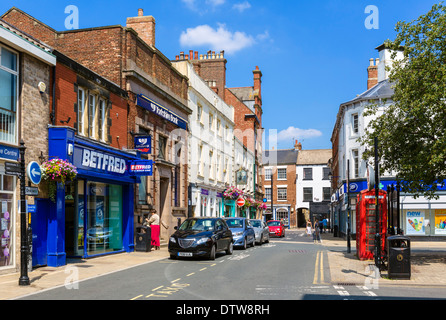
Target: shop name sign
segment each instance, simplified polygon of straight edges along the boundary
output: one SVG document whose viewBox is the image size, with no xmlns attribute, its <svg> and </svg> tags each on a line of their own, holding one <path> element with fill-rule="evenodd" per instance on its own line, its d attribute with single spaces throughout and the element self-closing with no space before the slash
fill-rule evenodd
<svg viewBox="0 0 446 320">
<path fill-rule="evenodd" d="M 171 122 L 181 128 L 187 131 L 187 121 L 182 118 L 171 111 L 141 94 L 137 95 L 137 105 L 138 105 L 146 109 Z"/>
<path fill-rule="evenodd" d="M 126 161 L 125 159 L 95 150 L 95 151 L 87 149 L 79 148 L 79 150 L 81 153 L 80 159 L 76 156 L 75 159 L 74 164 L 78 167 L 85 169 L 93 169 L 107 173 L 126 174 Z"/>
<path fill-rule="evenodd" d="M 133 161 L 129 161 L 129 173 L 130 175 L 139 176 L 152 176 L 153 174 L 153 161 L 151 160 L 135 160 Z"/>
</svg>

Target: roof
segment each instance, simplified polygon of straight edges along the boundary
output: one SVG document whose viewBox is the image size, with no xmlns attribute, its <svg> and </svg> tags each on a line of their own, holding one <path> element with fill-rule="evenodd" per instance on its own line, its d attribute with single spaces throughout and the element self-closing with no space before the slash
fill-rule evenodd
<svg viewBox="0 0 446 320">
<path fill-rule="evenodd" d="M 315 150 L 301 150 L 299 153 L 296 164 L 299 165 L 326 165 L 328 162 L 332 157 L 332 149 L 317 149 Z"/>
<path fill-rule="evenodd" d="M 254 100 L 254 93 L 255 95 L 254 88 L 252 87 L 239 87 L 237 88 L 228 88 L 228 90 L 229 90 L 242 101 L 245 101 Z"/>
<path fill-rule="evenodd" d="M 270 165 L 272 166 L 279 165 L 296 164 L 297 159 L 298 155 L 298 151 L 294 149 L 286 149 L 282 150 L 265 150 L 262 155 L 263 159 L 262 160 L 263 165 L 267 165 L 266 166 Z"/>
<path fill-rule="evenodd" d="M 392 97 L 394 93 L 394 89 L 393 89 L 391 84 L 388 79 L 387 79 L 380 82 L 368 90 L 354 98 L 354 99 L 342 105 L 354 103 L 360 101 L 366 101 L 380 99 L 390 98 Z"/>
</svg>

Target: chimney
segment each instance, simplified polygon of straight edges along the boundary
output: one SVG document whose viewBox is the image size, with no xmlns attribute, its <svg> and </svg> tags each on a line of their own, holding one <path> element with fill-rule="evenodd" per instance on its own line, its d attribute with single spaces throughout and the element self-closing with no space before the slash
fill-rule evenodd
<svg viewBox="0 0 446 320">
<path fill-rule="evenodd" d="M 253 86 L 254 92 L 255 97 L 254 95 L 256 109 L 259 108 L 258 113 L 258 115 L 256 111 L 257 116 L 260 117 L 262 112 L 261 113 L 262 105 L 262 91 L 261 87 L 262 81 L 262 72 L 260 71 L 258 66 L 257 65 L 254 71 L 253 70 L 254 80 L 254 88 Z"/>
<path fill-rule="evenodd" d="M 301 151 L 302 149 L 302 144 L 296 140 L 295 145 L 295 147 L 294 145 L 296 151 Z"/>
<path fill-rule="evenodd" d="M 153 16 L 144 16 L 143 9 L 138 9 L 138 17 L 131 17 L 127 18 L 126 25 L 129 28 L 131 28 L 137 32 L 139 37 L 150 46 L 155 47 L 155 20 Z"/>
<path fill-rule="evenodd" d="M 371 57 L 369 66 L 367 69 L 368 74 L 367 89 L 368 90 L 375 86 L 377 83 L 378 85 L 378 67 L 379 59 L 377 59 L 377 63 L 375 65 L 373 57 L 372 59 Z"/>
</svg>

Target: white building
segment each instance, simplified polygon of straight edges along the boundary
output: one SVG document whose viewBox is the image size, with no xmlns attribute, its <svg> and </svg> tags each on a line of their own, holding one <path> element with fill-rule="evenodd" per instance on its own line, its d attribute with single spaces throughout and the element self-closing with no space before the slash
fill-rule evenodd
<svg viewBox="0 0 446 320">
<path fill-rule="evenodd" d="M 315 219 L 328 218 L 330 199 L 331 199 L 329 174 L 330 170 L 327 164 L 332 155 L 332 149 L 300 150 L 297 157 L 296 170 L 296 209 L 298 220 L 298 225 L 303 227 L 308 219 Z"/>
<path fill-rule="evenodd" d="M 382 45 L 377 48 L 379 52 L 379 59 L 371 60 L 369 68 L 369 89 L 348 102 L 340 105 L 331 140 L 333 144 L 333 157 L 330 159 L 333 179 L 332 202 L 332 217 L 334 221 L 334 225 L 338 226 L 341 233 L 346 235 L 347 227 L 347 188 L 346 184 L 347 176 L 347 168 L 349 163 L 350 194 L 351 226 L 352 234 L 356 232 L 355 210 L 356 196 L 359 192 L 367 188 L 367 162 L 361 158 L 366 148 L 358 142 L 358 138 L 364 136 L 365 130 L 373 117 L 364 115 L 364 111 L 371 102 L 380 104 L 380 109 L 376 116 L 381 115 L 388 106 L 392 104 L 392 97 L 394 92 L 388 78 L 389 72 L 385 66 L 392 67 L 391 50 Z M 429 200 L 423 197 L 416 199 L 408 194 L 400 194 L 400 217 L 392 217 L 392 221 L 400 221 L 400 226 L 405 234 L 413 236 L 437 236 L 446 235 L 446 229 L 441 229 L 440 221 L 446 221 L 446 192 L 440 191 L 438 200 Z M 380 188 L 386 191 L 388 186 L 396 185 L 396 172 L 380 172 Z M 416 231 L 412 226 L 410 216 L 418 216 L 418 221 L 422 221 L 422 228 Z M 375 82 L 371 79 L 371 69 L 377 70 Z M 398 51 L 396 59 L 402 59 L 402 53 Z"/>
<path fill-rule="evenodd" d="M 193 111 L 190 117 L 188 180 L 191 189 L 190 198 L 192 209 L 191 216 L 223 216 L 223 201 L 222 194 L 225 189 L 225 185 L 232 185 L 234 181 L 233 171 L 234 167 L 234 141 L 233 137 L 234 123 L 234 109 L 222 100 L 195 71 L 191 63 L 186 60 L 172 62 L 176 69 L 189 78 L 188 101 L 188 107 Z"/>
</svg>

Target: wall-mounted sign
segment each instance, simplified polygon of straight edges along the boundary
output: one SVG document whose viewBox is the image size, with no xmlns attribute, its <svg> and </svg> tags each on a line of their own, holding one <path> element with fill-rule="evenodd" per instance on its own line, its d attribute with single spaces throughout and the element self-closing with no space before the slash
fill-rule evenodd
<svg viewBox="0 0 446 320">
<path fill-rule="evenodd" d="M 126 175 L 126 159 L 113 155 L 109 153 L 98 150 L 84 148 L 76 145 L 74 152 L 73 163 L 77 168 L 86 170 L 90 170 L 101 173 L 111 174 Z"/>
<path fill-rule="evenodd" d="M 240 170 L 236 172 L 236 184 L 239 185 L 246 185 L 247 183 L 247 172 L 248 171 L 241 169 Z"/>
<path fill-rule="evenodd" d="M 142 107 L 147 110 L 148 110 L 169 121 L 181 128 L 187 131 L 188 122 L 184 119 L 176 114 L 172 111 L 143 95 L 139 94 L 137 97 L 137 105 Z"/>
<path fill-rule="evenodd" d="M 151 160 L 136 160 L 132 161 L 129 161 L 128 166 L 128 170 L 130 175 L 141 176 L 152 176 L 153 174 L 153 161 Z"/>
<path fill-rule="evenodd" d="M 19 158 L 19 149 L 17 148 L 12 147 L 3 145 L 0 145 L 0 158 L 17 161 Z"/>
<path fill-rule="evenodd" d="M 135 137 L 134 140 L 135 149 L 139 150 L 141 153 L 146 154 L 151 154 L 151 150 L 152 140 L 151 136 L 137 136 L 139 137 Z"/>
</svg>

